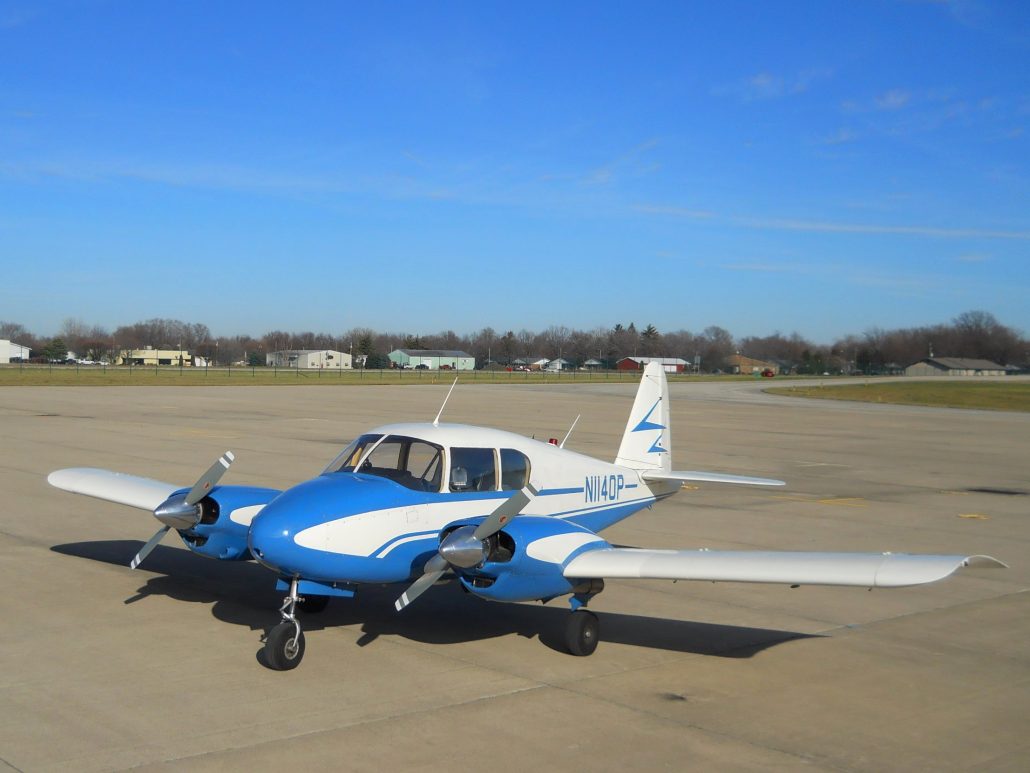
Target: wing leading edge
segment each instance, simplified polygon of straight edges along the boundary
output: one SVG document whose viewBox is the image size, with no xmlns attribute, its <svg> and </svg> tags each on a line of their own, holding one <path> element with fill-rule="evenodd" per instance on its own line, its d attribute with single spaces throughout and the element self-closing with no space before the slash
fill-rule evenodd
<svg viewBox="0 0 1030 773">
<path fill-rule="evenodd" d="M 47 480 L 50 485 L 69 492 L 86 495 L 113 502 L 152 511 L 165 501 L 173 493 L 183 487 L 147 478 L 95 468 L 67 468 L 50 473 Z"/>
<path fill-rule="evenodd" d="M 681 551 L 620 548 L 591 550 L 574 558 L 564 567 L 563 576 L 573 578 L 696 580 L 700 581 L 830 585 L 872 587 L 897 587 L 934 582 L 943 579 L 963 567 L 1007 568 L 1005 564 L 989 556 L 928 555 L 809 552 L 688 550 Z"/>
</svg>

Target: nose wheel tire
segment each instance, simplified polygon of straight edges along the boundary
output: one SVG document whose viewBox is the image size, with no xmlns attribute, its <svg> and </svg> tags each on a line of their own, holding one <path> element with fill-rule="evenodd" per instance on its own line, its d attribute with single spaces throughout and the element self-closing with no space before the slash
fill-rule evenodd
<svg viewBox="0 0 1030 773">
<path fill-rule="evenodd" d="M 597 646 L 599 638 L 599 624 L 597 616 L 587 610 L 581 609 L 572 613 L 569 617 L 566 625 L 565 642 L 570 653 L 577 656 L 587 656 L 593 653 Z"/>
<path fill-rule="evenodd" d="M 292 622 L 284 621 L 273 628 L 267 636 L 263 652 L 266 664 L 273 670 L 289 670 L 297 667 L 302 660 L 305 648 L 305 641 L 303 632 Z"/>
</svg>

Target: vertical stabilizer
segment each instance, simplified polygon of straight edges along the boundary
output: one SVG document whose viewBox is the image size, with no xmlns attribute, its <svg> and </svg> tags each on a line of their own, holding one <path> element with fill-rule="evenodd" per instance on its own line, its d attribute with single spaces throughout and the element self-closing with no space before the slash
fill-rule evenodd
<svg viewBox="0 0 1030 773">
<path fill-rule="evenodd" d="M 640 470 L 671 471 L 671 439 L 668 383 L 661 363 L 651 362 L 646 365 L 615 462 L 616 464 Z"/>
</svg>

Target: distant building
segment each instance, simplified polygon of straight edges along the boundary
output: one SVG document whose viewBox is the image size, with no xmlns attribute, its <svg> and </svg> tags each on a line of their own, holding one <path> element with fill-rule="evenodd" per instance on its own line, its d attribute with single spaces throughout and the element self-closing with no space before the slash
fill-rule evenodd
<svg viewBox="0 0 1030 773">
<path fill-rule="evenodd" d="M 616 366 L 617 370 L 643 370 L 645 366 L 653 362 L 661 364 L 665 372 L 670 373 L 680 373 L 686 370 L 688 363 L 684 360 L 680 358 L 644 357 L 633 356 L 623 358 L 617 361 Z"/>
<path fill-rule="evenodd" d="M 587 370 L 597 370 L 602 369 L 605 367 L 603 362 L 601 360 L 594 358 L 590 358 L 583 362 L 582 367 Z"/>
<path fill-rule="evenodd" d="M 6 339 L 0 339 L 0 364 L 7 364 L 12 361 L 27 361 L 30 357 L 30 348 L 13 342 Z"/>
<path fill-rule="evenodd" d="M 558 372 L 563 370 L 567 370 L 573 365 L 569 360 L 562 358 L 556 358 L 547 362 L 543 369 L 544 371 L 551 372 Z"/>
<path fill-rule="evenodd" d="M 388 354 L 389 359 L 395 368 L 416 369 L 423 365 L 425 369 L 434 370 L 475 370 L 475 358 L 466 352 L 455 350 L 427 350 L 397 349 Z"/>
<path fill-rule="evenodd" d="M 997 376 L 1006 375 L 1007 371 L 1005 367 L 994 362 L 982 359 L 939 357 L 926 358 L 906 367 L 904 371 L 906 376 Z"/>
<path fill-rule="evenodd" d="M 115 357 L 115 365 L 152 366 L 180 366 L 189 367 L 194 364 L 190 352 L 185 349 L 156 349 L 149 346 L 141 349 L 121 350 Z"/>
<path fill-rule="evenodd" d="M 771 371 L 778 375 L 780 372 L 780 366 L 774 362 L 760 360 L 736 354 L 726 358 L 726 363 L 728 372 L 736 374 L 746 374 L 750 375 L 759 374 L 767 370 Z"/>
<path fill-rule="evenodd" d="M 352 356 L 348 353 L 333 350 L 281 350 L 266 354 L 266 365 L 270 367 L 291 368 L 306 370 L 348 370 L 353 368 Z"/>
<path fill-rule="evenodd" d="M 513 360 L 512 365 L 516 367 L 527 368 L 530 370 L 543 370 L 550 361 L 550 358 L 544 357 L 538 357 L 529 356 Z"/>
</svg>

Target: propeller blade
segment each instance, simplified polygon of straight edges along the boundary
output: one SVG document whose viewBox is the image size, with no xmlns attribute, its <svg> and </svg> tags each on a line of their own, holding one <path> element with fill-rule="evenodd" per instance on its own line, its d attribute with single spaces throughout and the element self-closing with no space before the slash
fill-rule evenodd
<svg viewBox="0 0 1030 773">
<path fill-rule="evenodd" d="M 449 563 L 438 554 L 427 561 L 424 570 L 424 574 L 417 579 L 395 602 L 396 611 L 401 611 L 409 605 L 437 581 L 449 568 Z"/>
<path fill-rule="evenodd" d="M 194 485 L 184 500 L 186 505 L 191 506 L 200 501 L 219 480 L 235 459 L 234 454 L 230 451 L 226 451 Z"/>
<path fill-rule="evenodd" d="M 471 536 L 472 542 L 481 543 L 498 531 L 529 504 L 538 492 L 529 485 L 524 489 L 517 491 L 493 511 L 475 530 Z M 396 611 L 403 610 L 427 590 L 451 567 L 451 563 L 439 552 L 425 563 L 424 572 L 395 602 Z M 462 537 L 462 544 L 470 538 L 467 534 Z M 481 545 L 477 545 L 478 550 L 486 550 Z M 460 562 L 456 554 L 453 560 Z M 456 536 L 456 532 L 449 536 Z"/>
<path fill-rule="evenodd" d="M 475 539 L 484 540 L 496 533 L 514 517 L 520 513 L 531 501 L 537 492 L 531 487 L 527 487 L 516 492 L 492 512 L 476 529 L 473 535 Z"/>
<path fill-rule="evenodd" d="M 144 559 L 148 556 L 161 540 L 165 534 L 169 531 L 171 527 L 166 525 L 157 531 L 140 550 L 135 556 L 130 563 L 130 569 L 136 569 Z"/>
</svg>

